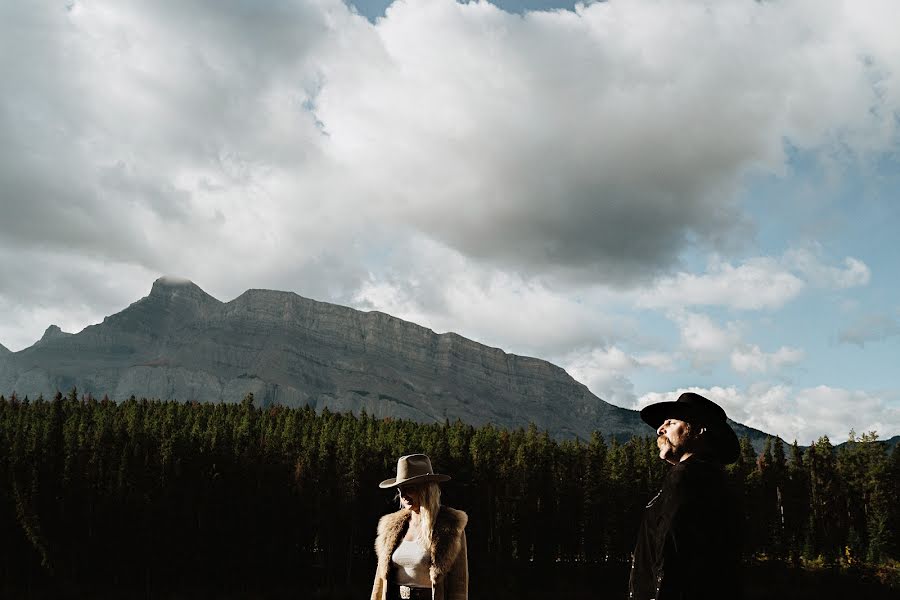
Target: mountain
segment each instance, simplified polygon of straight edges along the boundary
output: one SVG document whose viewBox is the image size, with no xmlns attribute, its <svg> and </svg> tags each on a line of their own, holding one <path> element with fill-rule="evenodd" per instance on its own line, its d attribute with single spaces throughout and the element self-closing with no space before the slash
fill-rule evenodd
<svg viewBox="0 0 900 600">
<path fill-rule="evenodd" d="M 319 410 L 367 412 L 378 417 L 395 417 L 427 422 L 459 419 L 477 426 L 488 423 L 510 428 L 534 424 L 559 438 L 588 438 L 594 430 L 621 438 L 651 433 L 636 412 L 607 404 L 557 366 L 543 360 L 506 353 L 451 333 L 441 334 L 377 311 L 367 312 L 307 299 L 293 293 L 251 289 L 228 303 L 220 302 L 189 281 L 161 277 L 154 283 L 148 296 L 76 334 L 68 334 L 51 325 L 36 344 L 19 352 L 0 354 L 0 390 L 24 396 L 50 395 L 76 387 L 80 392 L 120 399 L 132 396 L 190 401 L 236 402 L 252 391 L 259 405 L 311 406 Z M 767 434 L 735 423 L 739 435 L 747 433 L 760 448 Z"/>
<path fill-rule="evenodd" d="M 11 353 L 11 351 L 1 344 L 0 345 L 0 356 L 3 356 Z"/>
<path fill-rule="evenodd" d="M 886 445 L 888 452 L 892 452 L 900 443 L 900 435 L 898 435 L 881 442 Z"/>
<path fill-rule="evenodd" d="M 890 454 L 900 442 L 900 434 L 887 439 L 880 439 L 873 443 L 875 443 L 884 446 L 886 453 Z M 833 446 L 836 450 L 849 445 L 855 444 L 860 442 L 844 441 Z"/>
</svg>

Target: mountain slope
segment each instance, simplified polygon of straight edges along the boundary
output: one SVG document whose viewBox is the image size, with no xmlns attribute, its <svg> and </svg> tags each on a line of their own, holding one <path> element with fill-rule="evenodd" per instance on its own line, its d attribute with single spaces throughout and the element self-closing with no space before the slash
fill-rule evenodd
<svg viewBox="0 0 900 600">
<path fill-rule="evenodd" d="M 557 366 L 543 360 L 509 354 L 451 333 L 441 334 L 380 312 L 365 312 L 304 298 L 293 293 L 251 289 L 229 303 L 220 302 L 189 281 L 162 278 L 154 282 L 149 296 L 77 334 L 66 334 L 51 326 L 39 342 L 25 350 L 0 356 L 0 390 L 36 397 L 77 387 L 82 392 L 119 399 L 131 396 L 235 403 L 252 391 L 260 404 L 308 405 L 338 411 L 365 411 L 380 417 L 408 418 L 423 422 L 461 419 L 476 426 L 490 422 L 502 427 L 526 426 L 531 422 L 559 437 L 588 439 L 594 430 L 621 438 L 650 433 L 636 412 L 607 404 Z M 748 429 L 755 442 L 760 444 L 766 434 Z"/>
</svg>

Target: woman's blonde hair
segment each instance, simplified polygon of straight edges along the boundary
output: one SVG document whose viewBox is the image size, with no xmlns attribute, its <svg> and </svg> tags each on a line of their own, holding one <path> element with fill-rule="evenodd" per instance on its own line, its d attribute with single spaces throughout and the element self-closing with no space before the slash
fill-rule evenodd
<svg viewBox="0 0 900 600">
<path fill-rule="evenodd" d="M 441 491 L 438 483 L 432 481 L 416 486 L 419 499 L 419 511 L 420 519 L 419 523 L 420 531 L 420 538 L 426 547 L 430 547 L 432 542 L 432 534 L 435 521 L 440 508 L 440 501 Z M 399 500 L 399 490 L 397 497 Z"/>
<path fill-rule="evenodd" d="M 420 519 L 421 537 L 426 548 L 431 547 L 433 529 L 436 518 L 440 508 L 440 500 L 441 492 L 438 483 L 434 482 L 428 482 L 422 486 L 421 490 L 420 511 Z"/>
</svg>

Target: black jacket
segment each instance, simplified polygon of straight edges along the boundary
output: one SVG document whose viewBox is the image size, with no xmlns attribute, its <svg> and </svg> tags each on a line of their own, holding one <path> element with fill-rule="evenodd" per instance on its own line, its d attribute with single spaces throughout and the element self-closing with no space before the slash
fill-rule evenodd
<svg viewBox="0 0 900 600">
<path fill-rule="evenodd" d="M 629 598 L 636 600 L 690 600 L 741 597 L 739 520 L 735 502 L 729 491 L 723 466 L 696 456 L 672 466 L 659 493 L 647 506 L 635 549 L 629 585 Z"/>
</svg>

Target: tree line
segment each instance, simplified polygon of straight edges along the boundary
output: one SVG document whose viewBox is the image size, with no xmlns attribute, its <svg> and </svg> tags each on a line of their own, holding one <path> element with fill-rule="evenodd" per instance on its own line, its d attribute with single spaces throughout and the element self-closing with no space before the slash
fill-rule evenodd
<svg viewBox="0 0 900 600">
<path fill-rule="evenodd" d="M 646 502 L 655 494 L 668 467 L 659 458 L 652 434 L 623 442 L 594 435 L 589 441 L 558 441 L 536 428 L 509 430 L 451 422 L 430 424 L 281 406 L 257 407 L 251 394 L 238 404 L 185 403 L 131 398 L 118 403 L 72 392 L 47 401 L 0 397 L 0 569 L 0 590 L 40 589 L 52 582 L 74 589 L 142 589 L 149 596 L 172 589 L 296 589 L 313 580 L 322 587 L 367 578 L 375 571 L 372 545 L 378 517 L 396 508 L 396 498 L 376 484 L 393 475 L 397 457 L 416 451 L 429 454 L 436 469 L 454 478 L 443 485 L 444 502 L 469 513 L 468 539 L 472 579 L 566 564 L 627 566 Z M 900 557 L 900 445 L 888 453 L 875 434 L 851 434 L 852 442 L 835 449 L 825 436 L 804 449 L 771 437 L 760 454 L 743 438 L 740 460 L 727 468 L 732 489 L 742 505 L 745 557 L 797 565 L 811 561 L 826 564 L 888 564 Z"/>
</svg>

